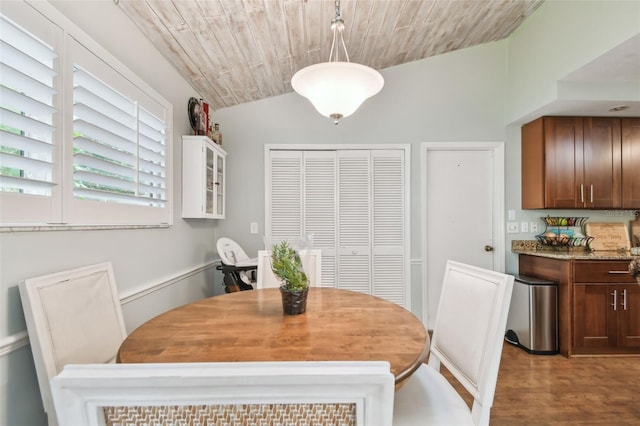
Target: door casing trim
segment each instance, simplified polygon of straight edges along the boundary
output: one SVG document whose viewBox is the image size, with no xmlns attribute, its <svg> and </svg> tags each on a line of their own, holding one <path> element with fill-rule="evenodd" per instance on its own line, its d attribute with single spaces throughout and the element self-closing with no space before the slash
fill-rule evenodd
<svg viewBox="0 0 640 426">
<path fill-rule="evenodd" d="M 504 226 L 505 184 L 505 153 L 504 142 L 496 141 L 497 142 L 486 141 L 484 142 L 423 142 L 420 149 L 421 153 L 421 189 L 420 194 L 422 215 L 421 219 L 422 235 L 421 241 L 422 277 L 422 314 L 423 322 L 427 328 L 428 298 L 427 284 L 428 273 L 427 244 L 427 229 L 428 209 L 426 193 L 428 172 L 427 167 L 427 160 L 429 151 L 451 151 L 455 150 L 466 151 L 476 150 L 481 151 L 492 151 L 495 159 L 494 163 L 494 183 L 493 191 L 495 195 L 493 204 L 493 253 L 494 271 L 504 272 L 505 266 L 505 231 Z"/>
</svg>

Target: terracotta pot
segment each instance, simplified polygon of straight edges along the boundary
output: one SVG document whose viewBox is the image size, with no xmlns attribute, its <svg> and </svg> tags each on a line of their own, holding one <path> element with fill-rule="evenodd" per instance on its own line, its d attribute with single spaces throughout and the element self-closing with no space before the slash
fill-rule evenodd
<svg viewBox="0 0 640 426">
<path fill-rule="evenodd" d="M 308 288 L 300 291 L 291 291 L 282 286 L 281 285 L 280 290 L 282 298 L 283 309 L 283 313 L 287 315 L 296 315 L 305 313 L 306 309 L 308 290 Z"/>
</svg>

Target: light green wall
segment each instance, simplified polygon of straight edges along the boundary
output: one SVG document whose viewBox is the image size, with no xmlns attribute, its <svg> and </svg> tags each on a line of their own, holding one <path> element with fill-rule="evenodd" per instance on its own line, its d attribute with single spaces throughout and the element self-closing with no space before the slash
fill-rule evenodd
<svg viewBox="0 0 640 426">
<path fill-rule="evenodd" d="M 558 81 L 570 73 L 634 36 L 640 33 L 640 0 L 546 0 L 508 39 L 507 59 L 508 75 L 507 85 L 508 93 L 506 108 L 506 122 L 510 123 L 558 99 Z"/>
</svg>

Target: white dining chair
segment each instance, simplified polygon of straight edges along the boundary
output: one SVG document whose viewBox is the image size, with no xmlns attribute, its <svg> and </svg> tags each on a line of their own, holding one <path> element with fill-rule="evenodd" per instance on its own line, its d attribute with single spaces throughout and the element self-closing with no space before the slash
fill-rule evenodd
<svg viewBox="0 0 640 426">
<path fill-rule="evenodd" d="M 50 380 L 55 376 L 68 364 L 107 363 L 114 362 L 120 345 L 127 335 L 111 263 L 108 262 L 26 279 L 19 284 L 19 288 L 32 352 L 43 404 L 50 426 L 56 425 L 56 415 L 51 395 Z"/>
<path fill-rule="evenodd" d="M 393 426 L 440 425 L 488 425 L 495 392 L 514 277 L 500 273 L 448 260 L 431 343 L 428 364 L 422 364 L 410 377 L 395 395 Z M 473 398 L 471 409 L 456 389 L 439 371 L 442 364 Z"/>
<path fill-rule="evenodd" d="M 321 283 L 322 277 L 321 273 L 322 267 L 322 261 L 321 250 L 315 249 L 313 250 L 300 250 L 299 253 L 304 271 L 308 278 L 311 287 L 321 287 Z M 271 268 L 271 251 L 262 250 L 258 252 L 258 263 L 256 283 L 256 288 L 275 288 L 280 287 L 281 283 L 276 277 Z"/>
<path fill-rule="evenodd" d="M 156 425 L 272 425 L 304 426 L 309 425 L 372 426 L 391 425 L 393 405 L 394 379 L 387 361 L 322 361 L 318 362 L 252 362 L 206 363 L 121 364 L 111 365 L 68 365 L 50 382 L 60 426 L 72 426 L 125 425 L 129 426 Z"/>
</svg>

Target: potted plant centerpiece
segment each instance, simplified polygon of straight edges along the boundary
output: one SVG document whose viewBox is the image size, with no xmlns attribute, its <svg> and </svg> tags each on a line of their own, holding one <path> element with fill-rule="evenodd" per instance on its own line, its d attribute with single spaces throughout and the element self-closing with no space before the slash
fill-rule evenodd
<svg viewBox="0 0 640 426">
<path fill-rule="evenodd" d="M 272 246 L 272 252 L 271 267 L 273 272 L 282 282 L 280 289 L 282 296 L 283 308 L 284 314 L 294 315 L 301 314 L 306 311 L 306 305 L 309 283 L 307 276 L 303 271 L 301 259 L 297 252 L 285 240 Z"/>
</svg>

